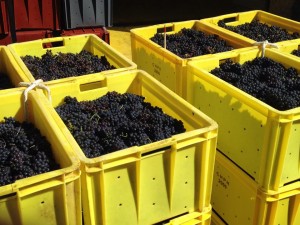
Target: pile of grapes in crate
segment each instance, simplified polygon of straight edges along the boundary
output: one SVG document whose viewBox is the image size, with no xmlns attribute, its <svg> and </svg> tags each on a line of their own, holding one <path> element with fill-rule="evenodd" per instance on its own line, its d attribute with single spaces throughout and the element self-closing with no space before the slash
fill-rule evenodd
<svg viewBox="0 0 300 225">
<path fill-rule="evenodd" d="M 294 50 L 290 53 L 296 56 L 300 57 L 300 50 Z"/>
<path fill-rule="evenodd" d="M 258 57 L 253 60 L 245 62 L 244 64 L 234 63 L 232 60 L 228 59 L 217 68 L 215 68 L 209 72 L 260 100 L 273 107 L 279 110 L 289 110 L 300 106 L 300 76 L 294 67 L 286 68 L 280 63 L 266 57 Z"/>
<path fill-rule="evenodd" d="M 297 32 L 289 33 L 287 30 L 274 25 L 271 26 L 261 22 L 259 20 L 255 20 L 240 25 L 234 26 L 226 25 L 223 19 L 218 22 L 218 26 L 234 32 L 254 40 L 257 41 L 263 41 L 268 40 L 269 42 L 273 42 L 273 43 L 282 41 L 295 39 L 300 38 L 300 34 Z"/>
<path fill-rule="evenodd" d="M 58 169 L 59 165 L 54 160 L 50 144 L 45 137 L 41 135 L 40 131 L 31 123 L 25 122 L 19 122 L 10 117 L 5 119 L 4 122 L 0 122 L 0 186 L 6 185 L 14 182 L 19 179 L 33 176 Z"/>
<path fill-rule="evenodd" d="M 229 46 L 226 41 L 221 39 L 218 35 L 212 34 L 205 34 L 204 32 L 193 29 L 184 28 L 177 33 L 173 34 L 166 34 L 166 48 L 173 53 L 182 58 L 189 58 L 203 55 L 210 54 L 218 53 L 233 50 L 233 47 Z M 160 33 L 157 33 L 149 39 L 163 47 L 164 45 L 164 34 Z"/>
<path fill-rule="evenodd" d="M 34 56 L 27 55 L 21 58 L 35 79 L 41 79 L 44 81 L 56 80 L 57 79 L 83 75 L 95 73 L 108 70 L 115 69 L 115 67 L 108 62 L 106 56 L 99 57 L 85 50 L 78 53 L 61 53 L 53 54 L 51 50 L 47 50 L 45 54 L 41 56 L 41 58 Z"/>
<path fill-rule="evenodd" d="M 6 74 L 2 73 L 0 73 L 0 90 L 11 88 L 13 88 L 14 87 L 10 79 Z"/>
<path fill-rule="evenodd" d="M 149 103 L 144 101 L 145 97 L 129 93 L 120 94 L 120 93 L 113 91 L 97 99 L 90 101 L 77 101 L 77 99 L 69 96 L 65 97 L 64 103 L 55 109 L 87 157 L 90 158 L 97 157 L 112 152 L 134 146 L 139 146 L 165 139 L 179 133 L 186 132 L 182 122 L 164 113 L 160 107 L 154 107 Z"/>
</svg>

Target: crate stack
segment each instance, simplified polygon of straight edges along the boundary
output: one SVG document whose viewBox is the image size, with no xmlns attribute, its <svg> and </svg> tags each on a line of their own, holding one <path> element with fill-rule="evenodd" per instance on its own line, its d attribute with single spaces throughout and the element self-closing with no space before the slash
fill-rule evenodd
<svg viewBox="0 0 300 225">
<path fill-rule="evenodd" d="M 72 178 L 76 178 L 76 182 L 65 184 L 72 181 L 70 174 L 59 172 L 60 177 L 56 177 L 50 173 L 41 175 L 58 181 L 47 184 L 48 180 L 40 181 L 37 176 L 22 179 L 10 185 L 0 187 L 0 223 L 30 225 L 34 222 L 31 218 L 36 218 L 44 224 L 63 225 L 71 224 L 102 225 L 128 224 L 133 225 L 159 224 L 163 225 L 192 224 L 210 225 L 212 212 L 211 201 L 211 196 L 218 129 L 217 123 L 177 95 L 143 70 L 138 70 L 136 64 L 125 57 L 103 40 L 94 34 L 82 34 L 69 37 L 54 37 L 10 44 L 2 47 L 9 59 L 3 58 L 3 61 L 10 61 L 2 65 L 9 66 L 9 70 L 3 71 L 10 79 L 15 87 L 0 91 L 0 97 L 9 98 L 4 94 L 11 95 L 18 92 L 18 98 L 11 102 L 18 111 L 10 113 L 13 116 L 17 115 L 23 118 L 24 107 L 23 102 L 25 87 L 17 87 L 20 82 L 31 84 L 39 81 L 26 65 L 22 58 L 26 56 L 42 57 L 50 50 L 52 54 L 67 53 L 77 54 L 83 51 L 87 51 L 100 58 L 105 57 L 113 69 L 100 72 L 93 72 L 77 76 L 70 74 L 70 77 L 45 81 L 42 84 L 49 88 L 50 92 L 36 88 L 29 93 L 29 101 L 33 111 L 39 109 L 38 114 L 29 114 L 36 123 L 40 122 L 53 125 L 54 135 L 48 126 L 38 125 L 47 130 L 46 134 L 55 144 L 64 143 L 63 147 L 67 148 L 77 166 Z M 165 113 L 183 122 L 186 132 L 174 135 L 172 137 L 140 146 L 135 146 L 111 153 L 92 158 L 86 156 L 60 117 L 55 108 L 63 104 L 63 100 L 67 96 L 75 97 L 79 102 L 97 99 L 112 91 L 141 95 L 153 106 L 161 108 Z M 56 159 L 62 161 L 67 160 L 61 148 L 56 153 Z M 65 177 L 66 181 L 63 185 L 59 184 Z M 61 142 L 56 141 L 55 137 L 61 138 Z M 95 115 L 95 123 L 100 118 Z M 49 122 L 44 120 L 49 117 Z"/>
<path fill-rule="evenodd" d="M 5 45 L 17 42 L 21 42 L 45 38 L 61 36 L 71 36 L 81 34 L 94 34 L 109 43 L 109 33 L 105 27 L 112 26 L 112 10 L 111 1 L 105 0 L 107 1 L 96 0 L 98 1 L 86 0 L 75 1 L 59 0 L 1 0 L 0 5 L 1 10 L 0 27 L 0 44 Z"/>
<path fill-rule="evenodd" d="M 230 14 L 194 21 L 163 24 L 141 28 L 131 30 L 132 44 L 132 57 L 140 69 L 144 69 L 153 76 L 217 122 L 219 126 L 216 160 L 214 170 L 212 197 L 213 216 L 211 224 L 218 225 L 226 224 L 231 225 L 293 225 L 300 224 L 300 181 L 299 160 L 300 132 L 299 128 L 300 118 L 300 107 L 283 111 L 278 110 L 211 74 L 211 70 L 218 67 L 228 59 L 241 64 L 261 56 L 267 57 L 281 63 L 287 68 L 294 67 L 300 75 L 300 62 L 299 57 L 290 55 L 291 51 L 299 49 L 299 39 L 281 41 L 273 44 L 278 48 L 263 48 L 257 45 L 256 41 L 218 26 L 219 20 L 224 20 L 227 25 L 235 26 L 251 22 L 252 20 L 286 29 L 289 33 L 300 32 L 300 23 L 295 21 L 262 11 L 257 10 Z M 158 33 L 174 34 L 183 28 L 192 28 L 210 34 L 215 34 L 235 48 L 234 50 L 216 54 L 210 54 L 184 59 L 177 56 L 149 39 Z"/>
<path fill-rule="evenodd" d="M 7 46 L 0 46 L 0 69 L 1 77 L 5 75 L 9 77 L 11 82 L 14 87 L 0 90 L 0 108 L 1 106 L 0 119 L 2 123 L 5 118 L 11 117 L 20 122 L 29 122 L 40 131 L 42 136 L 46 137 L 51 146 L 52 152 L 55 162 L 59 164 L 59 168 L 52 171 L 17 180 L 13 183 L 0 186 L 0 224 L 29 224 L 34 224 L 37 222 L 43 224 L 71 224 L 78 225 L 82 223 L 81 206 L 80 161 L 73 152 L 72 147 L 61 133 L 60 129 L 43 104 L 42 100 L 36 92 L 32 92 L 28 94 L 26 112 L 25 114 L 24 95 L 25 87 L 17 87 L 22 80 L 19 74 L 23 74 L 21 70 Z M 0 151 L 1 157 L 1 179 L 4 179 L 3 168 L 4 153 L 5 147 L 14 144 L 9 140 L 1 138 L 1 145 Z M 22 167 L 22 157 L 19 162 Z M 23 125 L 20 125 L 20 131 Z M 20 133 L 16 132 L 16 136 Z M 32 148 L 36 147 L 33 144 Z M 1 137 L 3 133 L 2 129 Z"/>
</svg>

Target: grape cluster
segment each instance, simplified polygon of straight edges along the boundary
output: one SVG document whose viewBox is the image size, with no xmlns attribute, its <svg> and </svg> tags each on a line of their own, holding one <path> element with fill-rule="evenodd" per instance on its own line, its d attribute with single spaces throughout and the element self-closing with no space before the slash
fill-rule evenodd
<svg viewBox="0 0 300 225">
<path fill-rule="evenodd" d="M 54 170 L 59 168 L 59 165 L 54 160 L 49 142 L 42 136 L 37 128 L 35 128 L 33 124 L 25 122 L 21 123 L 10 117 L 4 119 L 4 121 L 0 123 L 0 186 L 6 185 L 15 182 L 16 180 L 32 176 Z"/>
<path fill-rule="evenodd" d="M 90 101 L 84 101 L 78 102 L 77 99 L 69 96 L 65 97 L 64 102 L 65 103 L 55 108 L 57 112 L 87 157 L 92 158 L 129 147 L 142 145 L 168 138 L 175 134 L 186 132 L 182 122 L 164 113 L 160 107 L 154 107 L 149 103 L 144 101 L 145 97 L 129 93 L 122 94 L 112 91 L 97 99 Z"/>
<path fill-rule="evenodd" d="M 300 50 L 294 50 L 290 53 L 296 56 L 300 57 Z"/>
<path fill-rule="evenodd" d="M 182 58 L 188 58 L 207 54 L 211 54 L 228 51 L 233 50 L 233 47 L 229 46 L 226 41 L 221 39 L 218 35 L 214 34 L 205 34 L 204 32 L 188 28 L 184 28 L 177 33 L 173 34 L 166 34 L 166 48 L 173 53 Z M 164 45 L 164 34 L 160 33 L 157 33 L 149 39 L 163 47 Z"/>
<path fill-rule="evenodd" d="M 256 41 L 263 41 L 267 40 L 272 43 L 300 38 L 300 34 L 297 32 L 289 33 L 287 30 L 274 25 L 270 26 L 256 19 L 254 20 L 240 25 L 234 26 L 226 25 L 226 24 L 223 19 L 218 22 L 218 26 L 229 30 L 249 38 Z"/>
<path fill-rule="evenodd" d="M 104 56 L 99 57 L 85 50 L 75 54 L 73 53 L 62 53 L 52 54 L 51 50 L 47 50 L 45 54 L 41 56 L 41 58 L 34 56 L 27 55 L 21 58 L 35 79 L 41 79 L 44 81 L 57 80 L 55 79 L 65 78 L 73 76 L 77 76 L 94 73 L 108 70 L 115 69 L 115 67 L 109 63 L 106 57 Z"/>
<path fill-rule="evenodd" d="M 209 72 L 242 90 L 271 106 L 279 110 L 286 110 L 298 107 L 300 106 L 300 76 L 294 67 L 286 68 L 280 63 L 266 57 L 258 57 L 243 64 L 235 63 L 232 60 L 228 59 L 218 67 Z"/>
<path fill-rule="evenodd" d="M 0 73 L 0 90 L 11 88 L 13 88 L 14 87 L 10 79 L 6 74 L 2 73 Z"/>
</svg>

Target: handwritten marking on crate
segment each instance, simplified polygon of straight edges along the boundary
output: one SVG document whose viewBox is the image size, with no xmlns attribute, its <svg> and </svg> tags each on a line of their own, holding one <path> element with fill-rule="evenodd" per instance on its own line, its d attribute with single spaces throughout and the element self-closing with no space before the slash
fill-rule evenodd
<svg viewBox="0 0 300 225">
<path fill-rule="evenodd" d="M 223 187 L 226 189 L 227 189 L 230 184 L 228 180 L 227 181 L 226 177 L 222 176 L 219 172 L 216 172 L 216 174 L 218 178 L 218 183 Z"/>
</svg>

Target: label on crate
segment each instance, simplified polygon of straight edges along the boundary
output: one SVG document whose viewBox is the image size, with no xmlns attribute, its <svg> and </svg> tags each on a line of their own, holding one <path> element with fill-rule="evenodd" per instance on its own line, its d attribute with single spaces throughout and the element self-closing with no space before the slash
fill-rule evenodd
<svg viewBox="0 0 300 225">
<path fill-rule="evenodd" d="M 217 171 L 216 174 L 218 181 L 219 184 L 226 189 L 227 189 L 230 183 L 229 182 L 226 178 L 226 177 L 221 174 Z"/>
<path fill-rule="evenodd" d="M 158 65 L 154 63 L 152 63 L 153 70 L 155 74 L 160 75 L 161 73 L 161 67 Z"/>
</svg>

